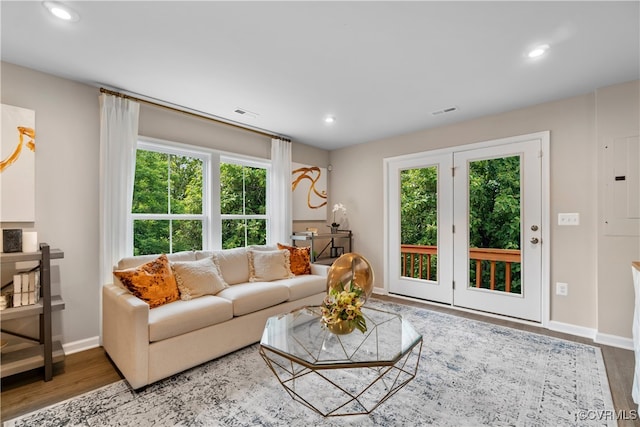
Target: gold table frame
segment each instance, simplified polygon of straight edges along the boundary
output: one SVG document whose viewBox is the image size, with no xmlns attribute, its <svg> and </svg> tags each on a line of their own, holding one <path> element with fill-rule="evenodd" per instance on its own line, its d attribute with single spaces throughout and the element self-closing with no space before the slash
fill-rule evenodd
<svg viewBox="0 0 640 427">
<path fill-rule="evenodd" d="M 357 330 L 347 335 L 334 335 L 322 325 L 319 306 L 300 308 L 284 315 L 271 317 L 267 321 L 258 352 L 280 383 L 291 397 L 324 417 L 369 414 L 414 378 L 417 372 L 422 346 L 422 336 L 415 331 L 410 323 L 397 314 L 371 308 L 363 307 L 363 314 L 367 322 L 367 332 L 363 334 Z"/>
</svg>

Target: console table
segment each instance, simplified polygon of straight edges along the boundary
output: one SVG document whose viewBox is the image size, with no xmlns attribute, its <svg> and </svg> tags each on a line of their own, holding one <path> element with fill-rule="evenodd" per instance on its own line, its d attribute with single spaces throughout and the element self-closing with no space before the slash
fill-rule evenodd
<svg viewBox="0 0 640 427">
<path fill-rule="evenodd" d="M 298 241 L 306 241 L 310 242 L 311 251 L 311 263 L 322 263 L 327 260 L 329 264 L 342 255 L 342 254 L 352 252 L 352 234 L 351 230 L 338 230 L 337 233 L 330 233 L 318 234 L 306 232 L 294 232 L 291 238 L 294 247 Z M 319 241 L 328 241 L 318 253 L 317 251 Z"/>
</svg>

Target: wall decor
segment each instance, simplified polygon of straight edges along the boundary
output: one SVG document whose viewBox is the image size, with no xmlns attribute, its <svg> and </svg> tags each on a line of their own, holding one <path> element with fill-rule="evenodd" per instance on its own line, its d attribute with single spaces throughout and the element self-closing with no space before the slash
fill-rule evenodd
<svg viewBox="0 0 640 427">
<path fill-rule="evenodd" d="M 35 111 L 23 108 L 2 104 L 1 108 L 2 124 L 0 150 L 0 222 L 35 222 Z"/>
<path fill-rule="evenodd" d="M 293 211 L 292 216 L 293 220 L 312 220 L 325 221 L 327 218 L 327 169 L 316 166 L 312 166 L 296 163 L 292 163 L 292 199 Z"/>
<path fill-rule="evenodd" d="M 2 229 L 3 238 L 2 243 L 3 243 L 2 250 L 5 254 L 6 253 L 22 252 L 22 229 Z"/>
<path fill-rule="evenodd" d="M 37 232 L 33 231 L 23 231 L 22 236 L 22 252 L 29 253 L 33 253 L 38 251 L 39 247 L 37 237 Z"/>
</svg>

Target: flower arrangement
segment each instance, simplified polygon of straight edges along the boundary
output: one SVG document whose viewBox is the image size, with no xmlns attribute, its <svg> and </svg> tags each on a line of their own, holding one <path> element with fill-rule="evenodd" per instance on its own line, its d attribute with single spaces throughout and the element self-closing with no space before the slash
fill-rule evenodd
<svg viewBox="0 0 640 427">
<path fill-rule="evenodd" d="M 345 216 L 347 211 L 345 206 L 341 203 L 338 203 L 333 206 L 333 221 L 331 225 L 331 227 L 333 227 L 337 228 L 340 224 L 336 222 L 336 213 L 340 212 L 340 216 Z"/>
<path fill-rule="evenodd" d="M 366 321 L 362 313 L 361 308 L 365 301 L 360 298 L 364 291 L 351 280 L 346 286 L 339 282 L 337 286 L 330 289 L 321 306 L 322 315 L 322 319 L 325 324 L 330 325 L 336 324 L 346 320 L 354 323 L 356 328 L 363 333 L 367 331 Z"/>
</svg>

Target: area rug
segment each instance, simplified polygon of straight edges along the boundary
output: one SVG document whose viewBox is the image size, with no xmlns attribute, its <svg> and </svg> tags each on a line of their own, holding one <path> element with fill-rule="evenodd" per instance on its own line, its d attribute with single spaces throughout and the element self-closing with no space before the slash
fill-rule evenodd
<svg viewBox="0 0 640 427">
<path fill-rule="evenodd" d="M 290 426 L 298 425 L 317 426 L 423 426 L 615 426 L 615 421 L 602 420 L 597 414 L 613 413 L 613 405 L 600 348 L 423 309 L 375 300 L 369 304 L 384 310 L 397 312 L 406 317 L 423 336 L 424 342 L 416 378 L 368 415 L 324 418 L 292 399 L 280 385 L 259 354 L 256 344 L 156 383 L 139 392 L 133 391 L 125 380 L 52 406 L 6 422 L 5 426 Z"/>
</svg>

